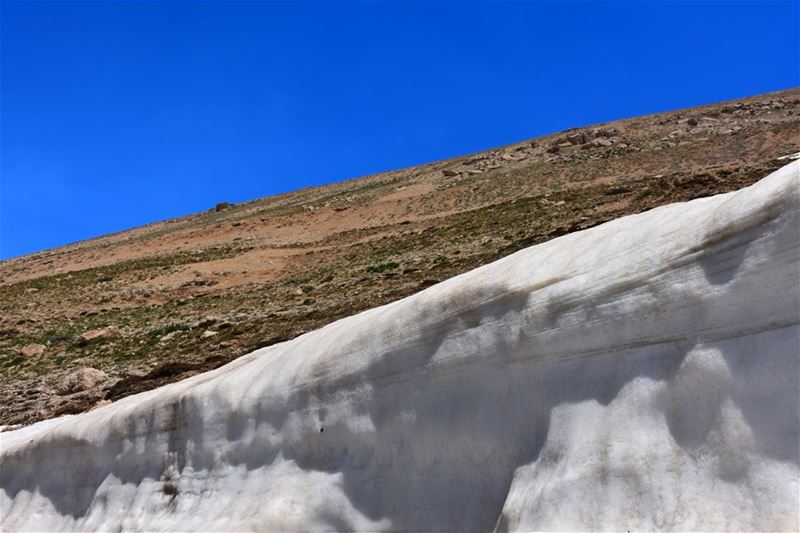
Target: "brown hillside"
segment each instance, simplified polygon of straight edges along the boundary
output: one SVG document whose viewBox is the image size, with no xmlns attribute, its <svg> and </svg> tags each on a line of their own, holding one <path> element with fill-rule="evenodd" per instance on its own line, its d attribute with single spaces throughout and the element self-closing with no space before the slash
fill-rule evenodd
<svg viewBox="0 0 800 533">
<path fill-rule="evenodd" d="M 266 198 L 154 224 L 0 263 L 0 424 L 24 424 L 65 413 L 73 413 L 212 368 L 264 345 L 286 340 L 340 318 L 396 299 L 535 243 L 660 205 L 734 190 L 753 183 L 787 162 L 778 158 L 800 151 L 800 88 L 720 104 L 623 120 L 564 132 L 450 160 Z M 73 373 L 88 366 L 103 372 Z"/>
</svg>

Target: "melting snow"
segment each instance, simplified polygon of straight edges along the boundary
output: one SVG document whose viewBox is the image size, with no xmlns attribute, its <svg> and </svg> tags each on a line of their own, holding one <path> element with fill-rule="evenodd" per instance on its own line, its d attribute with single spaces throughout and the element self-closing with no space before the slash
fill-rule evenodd
<svg viewBox="0 0 800 533">
<path fill-rule="evenodd" d="M 91 411 L 1 434 L 0 506 L 3 530 L 424 530 L 721 529 L 798 530 L 800 326 L 800 162 L 790 164 L 753 186 L 737 192 L 659 208 L 538 245 L 394 303 L 347 318 L 296 339 L 257 351 L 219 369 Z"/>
</svg>

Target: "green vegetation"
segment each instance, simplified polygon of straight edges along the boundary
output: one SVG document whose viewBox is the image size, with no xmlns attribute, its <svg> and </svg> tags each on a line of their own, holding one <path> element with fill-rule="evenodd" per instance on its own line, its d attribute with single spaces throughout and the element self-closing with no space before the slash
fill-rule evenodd
<svg viewBox="0 0 800 533">
<path fill-rule="evenodd" d="M 210 247 L 203 250 L 124 261 L 109 265 L 36 278 L 6 285 L 0 285 L 0 309 L 5 308 L 4 304 L 27 293 L 49 290 L 55 290 L 62 291 L 66 289 L 77 288 L 110 282 L 125 274 L 136 274 L 139 279 L 151 279 L 157 275 L 154 270 L 189 264 L 228 258 L 246 252 L 248 248 L 228 245 L 224 246 Z"/>
<path fill-rule="evenodd" d="M 393 271 L 399 267 L 399 263 L 391 261 L 390 262 L 380 263 L 382 264 L 371 265 L 366 268 L 366 272 L 377 273 L 383 273 L 389 271 Z"/>
</svg>

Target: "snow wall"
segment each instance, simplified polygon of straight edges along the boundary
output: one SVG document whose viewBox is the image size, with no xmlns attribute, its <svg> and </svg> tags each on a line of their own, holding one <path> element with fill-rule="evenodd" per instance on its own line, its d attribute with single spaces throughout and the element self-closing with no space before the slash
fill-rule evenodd
<svg viewBox="0 0 800 533">
<path fill-rule="evenodd" d="M 449 531 L 611 529 L 798 530 L 800 458 L 800 163 L 792 163 L 751 187 L 732 193 L 663 207 L 537 245 L 401 300 L 339 321 L 291 341 L 258 350 L 219 369 L 76 416 L 66 416 L 1 435 L 0 505 L 2 530 L 386 530 Z"/>
</svg>

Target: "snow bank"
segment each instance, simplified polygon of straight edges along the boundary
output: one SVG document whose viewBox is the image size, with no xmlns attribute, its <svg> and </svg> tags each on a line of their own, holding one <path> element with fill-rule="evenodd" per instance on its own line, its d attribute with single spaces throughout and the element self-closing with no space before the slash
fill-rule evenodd
<svg viewBox="0 0 800 533">
<path fill-rule="evenodd" d="M 800 387 L 800 161 L 739 192 L 663 207 L 538 245 L 399 301 L 337 322 L 289 342 L 262 349 L 217 370 L 77 416 L 60 418 L 1 435 L 0 507 L 3 531 L 56 529 L 79 530 L 355 530 L 727 529 L 798 530 Z"/>
</svg>

